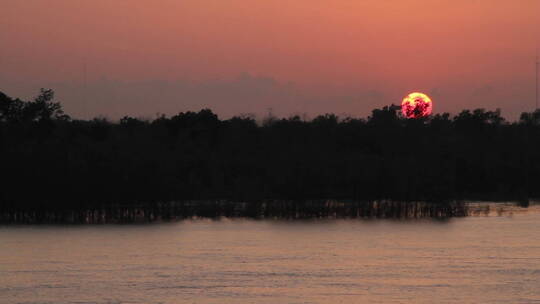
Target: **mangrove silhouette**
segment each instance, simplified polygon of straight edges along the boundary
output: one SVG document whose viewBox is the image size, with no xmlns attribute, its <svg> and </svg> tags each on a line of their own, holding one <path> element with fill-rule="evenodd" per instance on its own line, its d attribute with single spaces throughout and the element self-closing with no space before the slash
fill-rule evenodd
<svg viewBox="0 0 540 304">
<path fill-rule="evenodd" d="M 445 113 L 419 119 L 404 119 L 395 105 L 375 109 L 367 119 L 341 118 L 333 114 L 322 115 L 308 121 L 296 116 L 285 118 L 268 117 L 260 124 L 247 115 L 222 120 L 209 109 L 148 120 L 126 117 L 117 122 L 98 118 L 91 120 L 71 119 L 54 100 L 54 91 L 42 89 L 38 97 L 29 102 L 0 94 L 0 222 L 9 223 L 71 222 L 84 223 L 152 221 L 196 217 L 243 216 L 257 218 L 371 217 L 380 218 L 437 217 L 465 216 L 467 212 L 464 200 L 514 200 L 525 206 L 531 197 L 538 197 L 540 180 L 540 111 L 522 114 L 518 122 L 506 122 L 499 111 L 465 110 L 454 116 Z"/>
</svg>

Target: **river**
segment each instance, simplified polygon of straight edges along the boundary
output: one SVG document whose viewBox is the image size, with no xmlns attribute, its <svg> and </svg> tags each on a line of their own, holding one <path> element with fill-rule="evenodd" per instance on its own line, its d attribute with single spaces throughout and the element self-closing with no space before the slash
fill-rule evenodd
<svg viewBox="0 0 540 304">
<path fill-rule="evenodd" d="M 244 219 L 198 220 L 138 225 L 22 226 L 0 226 L 0 303 L 285 303 L 540 303 L 540 206 L 535 205 L 525 209 L 507 206 L 502 212 L 445 220 L 248 220 Z"/>
</svg>

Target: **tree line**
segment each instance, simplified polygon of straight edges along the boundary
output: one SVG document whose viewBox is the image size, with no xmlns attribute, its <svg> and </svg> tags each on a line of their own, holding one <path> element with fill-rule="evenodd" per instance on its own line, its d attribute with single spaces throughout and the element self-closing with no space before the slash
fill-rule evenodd
<svg viewBox="0 0 540 304">
<path fill-rule="evenodd" d="M 35 211 L 86 210 L 111 206 L 139 206 L 184 201 L 235 201 L 239 202 L 333 200 L 423 202 L 437 203 L 460 200 L 527 200 L 540 195 L 540 111 L 522 114 L 518 122 L 507 122 L 498 110 L 464 110 L 455 116 L 445 113 L 419 119 L 406 119 L 401 116 L 398 106 L 393 105 L 373 110 L 369 117 L 361 119 L 326 114 L 307 121 L 296 115 L 286 118 L 266 117 L 262 123 L 247 115 L 222 120 L 209 109 L 146 120 L 127 116 L 116 122 L 100 118 L 89 120 L 72 119 L 62 111 L 61 104 L 55 101 L 53 90 L 42 90 L 34 100 L 26 101 L 0 94 L 0 213 Z"/>
</svg>

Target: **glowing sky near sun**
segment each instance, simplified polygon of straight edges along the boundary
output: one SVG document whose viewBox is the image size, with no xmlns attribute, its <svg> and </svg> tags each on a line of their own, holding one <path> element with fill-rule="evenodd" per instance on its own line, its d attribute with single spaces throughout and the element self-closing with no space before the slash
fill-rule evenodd
<svg viewBox="0 0 540 304">
<path fill-rule="evenodd" d="M 38 0 L 32 1 L 0 0 L 0 90 L 12 95 L 31 96 L 42 86 L 55 88 L 67 111 L 80 116 L 103 114 L 115 117 L 125 114 L 148 115 L 211 107 L 224 116 L 247 112 L 264 113 L 269 108 L 282 115 L 298 112 L 313 114 L 330 112 L 366 115 L 372 108 L 398 102 L 410 91 L 422 91 L 437 99 L 437 111 L 457 111 L 465 107 L 502 108 L 504 115 L 511 116 L 530 108 L 534 101 L 534 51 L 540 41 L 540 0 L 511 1 L 495 0 L 476 1 L 402 0 L 398 1 L 308 0 L 283 1 L 267 0 L 190 0 L 178 1 Z M 85 93 L 81 89 L 86 80 Z"/>
</svg>

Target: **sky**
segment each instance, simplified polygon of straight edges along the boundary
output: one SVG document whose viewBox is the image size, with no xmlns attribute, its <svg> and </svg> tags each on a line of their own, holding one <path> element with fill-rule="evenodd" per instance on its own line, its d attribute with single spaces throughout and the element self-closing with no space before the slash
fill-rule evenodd
<svg viewBox="0 0 540 304">
<path fill-rule="evenodd" d="M 325 113 L 335 113 L 342 116 L 365 117 L 375 108 L 400 103 L 403 97 L 414 91 L 426 92 L 433 100 L 433 113 L 456 113 L 466 108 L 500 109 L 506 118 L 515 120 L 522 111 L 533 111 L 535 103 L 535 53 L 540 44 L 540 0 L 293 0 L 26 0 L 0 0 L 0 91 L 14 97 L 30 99 L 42 88 L 52 88 L 68 114 L 77 118 L 103 117 L 117 119 L 127 115 L 149 119 L 161 114 L 172 115 L 184 111 L 210 108 L 223 118 L 244 114 L 288 116 L 299 115 L 310 117 Z"/>
</svg>

